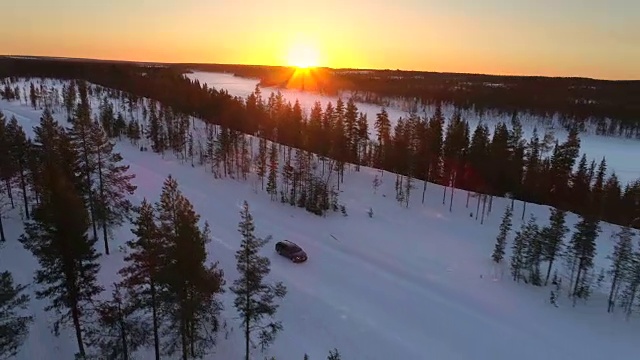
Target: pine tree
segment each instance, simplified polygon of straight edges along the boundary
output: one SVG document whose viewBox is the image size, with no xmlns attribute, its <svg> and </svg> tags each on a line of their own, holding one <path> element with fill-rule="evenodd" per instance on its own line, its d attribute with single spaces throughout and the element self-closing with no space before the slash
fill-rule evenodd
<svg viewBox="0 0 640 360">
<path fill-rule="evenodd" d="M 238 230 L 242 236 L 241 248 L 236 252 L 237 267 L 240 277 L 233 284 L 230 289 L 236 296 L 234 304 L 242 319 L 242 324 L 244 328 L 245 344 L 245 359 L 250 360 L 250 344 L 252 340 L 251 335 L 257 331 L 260 345 L 263 350 L 275 340 L 275 336 L 282 328 L 281 322 L 270 319 L 276 314 L 278 306 L 274 301 L 278 298 L 283 298 L 286 294 L 286 289 L 282 283 L 270 284 L 265 283 L 265 278 L 270 272 L 270 263 L 269 258 L 260 256 L 259 251 L 272 237 L 261 239 L 254 234 L 255 228 L 252 216 L 249 211 L 249 206 L 246 200 L 240 213 L 241 217 Z M 269 319 L 265 325 L 264 321 L 265 317 Z"/>
<path fill-rule="evenodd" d="M 29 194 L 27 190 L 28 180 L 28 167 L 29 143 L 23 128 L 19 125 L 15 116 L 12 116 L 7 126 L 7 131 L 10 141 L 9 153 L 11 156 L 17 167 L 17 175 L 23 202 L 26 220 L 30 218 L 29 205 Z"/>
<path fill-rule="evenodd" d="M 68 120 L 71 120 L 72 112 L 75 106 L 76 100 L 76 92 L 75 81 L 70 81 L 67 86 L 63 96 L 64 98 L 64 103 L 67 114 Z"/>
<path fill-rule="evenodd" d="M 148 343 L 148 338 L 151 330 L 149 322 L 144 317 L 136 313 L 135 303 L 139 300 L 125 297 L 128 294 L 122 294 L 119 284 L 114 284 L 112 295 L 110 300 L 100 302 L 97 307 L 98 319 L 98 328 L 95 335 L 99 353 L 97 354 L 100 359 L 117 360 L 129 360 L 137 349 Z"/>
<path fill-rule="evenodd" d="M 132 207 L 131 203 L 127 196 L 133 194 L 137 187 L 130 182 L 135 178 L 134 174 L 128 173 L 129 166 L 120 164 L 123 159 L 121 155 L 113 150 L 115 144 L 109 141 L 106 135 L 97 122 L 94 122 L 91 131 L 90 137 L 95 150 L 95 165 L 94 169 L 97 180 L 95 202 L 95 217 L 103 233 L 103 239 L 105 247 L 105 253 L 109 255 L 109 230 L 116 226 L 120 226 L 129 215 Z"/>
<path fill-rule="evenodd" d="M 217 268 L 218 262 L 206 266 L 207 254 L 205 247 L 210 241 L 209 225 L 205 222 L 202 230 L 198 225 L 200 218 L 189 201 L 181 192 L 175 179 L 170 175 L 164 182 L 160 200 L 156 205 L 159 223 L 158 227 L 159 235 L 168 244 L 166 261 L 161 274 L 162 283 L 166 286 L 162 300 L 169 324 L 167 329 L 168 341 L 168 354 L 172 355 L 180 347 L 182 359 L 197 358 L 203 356 L 210 347 L 215 345 L 219 323 L 218 316 L 222 308 L 222 303 L 217 299 L 217 295 L 223 292 L 224 279 L 222 270 Z"/>
<path fill-rule="evenodd" d="M 527 223 L 523 222 L 520 229 L 515 233 L 514 241 L 512 247 L 512 253 L 510 265 L 513 280 L 519 282 L 522 276 L 522 270 L 525 265 L 526 237 L 526 229 Z"/>
<path fill-rule="evenodd" d="M 154 350 L 156 360 L 160 359 L 160 341 L 159 332 L 162 315 L 160 311 L 160 293 L 162 289 L 161 275 L 164 267 L 167 262 L 168 252 L 167 238 L 161 238 L 155 220 L 155 214 L 152 205 L 144 198 L 141 205 L 135 209 L 137 216 L 134 220 L 131 232 L 135 235 L 134 239 L 127 241 L 127 245 L 130 250 L 124 258 L 127 265 L 118 272 L 123 277 L 122 284 L 137 302 L 136 311 L 151 312 Z"/>
<path fill-rule="evenodd" d="M 261 189 L 264 190 L 264 178 L 267 173 L 267 167 L 268 163 L 267 154 L 267 141 L 263 138 L 259 138 L 259 151 L 256 164 L 257 170 L 257 174 L 260 178 L 261 182 Z"/>
<path fill-rule="evenodd" d="M 633 253 L 631 261 L 629 272 L 627 276 L 626 282 L 626 286 L 621 295 L 621 304 L 624 308 L 627 319 L 631 314 L 633 310 L 635 303 L 638 298 L 638 292 L 640 289 L 640 248 Z"/>
<path fill-rule="evenodd" d="M 586 299 L 588 296 L 590 288 L 588 274 L 593 266 L 593 260 L 595 256 L 595 241 L 600 231 L 599 222 L 593 218 L 581 217 L 581 221 L 576 224 L 576 231 L 573 235 L 570 244 L 572 253 L 575 257 L 576 261 L 576 274 L 573 284 L 572 295 L 575 307 L 577 298 Z"/>
<path fill-rule="evenodd" d="M 329 355 L 327 358 L 327 360 L 340 360 L 341 358 L 341 357 L 337 349 L 332 349 L 334 350 L 330 351 Z"/>
<path fill-rule="evenodd" d="M 542 244 L 539 227 L 536 222 L 537 220 L 535 216 L 531 215 L 527 223 L 525 230 L 526 235 L 525 236 L 526 245 L 525 256 L 525 266 L 529 271 L 529 282 L 534 285 L 538 286 L 542 285 L 540 270 L 540 263 L 542 255 Z"/>
<path fill-rule="evenodd" d="M 100 267 L 97 261 L 98 257 L 94 247 L 96 240 L 88 238 L 89 223 L 87 210 L 82 200 L 65 174 L 59 167 L 47 167 L 44 172 L 43 187 L 46 192 L 40 205 L 34 211 L 32 221 L 25 223 L 25 233 L 19 240 L 38 260 L 41 269 L 36 270 L 35 281 L 40 287 L 36 292 L 36 299 L 50 299 L 50 304 L 45 307 L 45 311 L 54 311 L 58 316 L 54 323 L 54 334 L 58 336 L 60 325 L 64 325 L 71 321 L 75 329 L 79 354 L 85 356 L 85 318 L 90 312 L 92 300 L 103 290 L 96 278 Z"/>
<path fill-rule="evenodd" d="M 555 259 L 562 253 L 562 247 L 564 239 L 569 230 L 565 223 L 566 212 L 556 208 L 551 209 L 550 221 L 550 225 L 541 229 L 542 251 L 542 260 L 548 262 L 548 268 L 544 284 L 547 285 Z"/>
<path fill-rule="evenodd" d="M 617 240 L 613 252 L 608 258 L 612 261 L 610 269 L 608 272 L 611 279 L 611 285 L 608 300 L 608 312 L 612 312 L 615 306 L 616 298 L 621 284 L 628 278 L 632 268 L 633 252 L 633 231 L 628 227 L 623 227 L 621 230 L 613 235 Z"/>
<path fill-rule="evenodd" d="M 29 326 L 32 321 L 32 317 L 20 313 L 26 310 L 30 299 L 28 295 L 24 294 L 25 286 L 13 283 L 13 277 L 9 271 L 0 272 L 0 358 L 10 358 L 16 355 L 20 347 L 25 341 L 29 331 Z"/>
<path fill-rule="evenodd" d="M 495 263 L 500 264 L 504 258 L 506 245 L 507 237 L 511 229 L 512 223 L 512 214 L 511 207 L 507 206 L 504 213 L 500 227 L 499 233 L 497 237 L 496 242 L 492 256 L 492 259 Z"/>
<path fill-rule="evenodd" d="M 91 110 L 90 105 L 86 96 L 86 91 L 80 91 L 81 97 L 80 102 L 77 107 L 71 122 L 72 126 L 69 132 L 69 136 L 73 145 L 74 150 L 79 156 L 79 161 L 80 175 L 84 183 L 84 189 L 87 192 L 82 194 L 86 201 L 90 217 L 93 233 L 93 237 L 98 238 L 96 210 L 96 193 L 94 181 L 94 175 L 96 168 L 96 161 L 95 157 L 96 147 L 91 138 L 92 125 L 91 118 Z"/>
<path fill-rule="evenodd" d="M 276 200 L 277 194 L 277 184 L 278 162 L 278 155 L 276 143 L 272 143 L 271 146 L 269 156 L 269 169 L 266 192 L 271 195 L 271 201 Z"/>
</svg>

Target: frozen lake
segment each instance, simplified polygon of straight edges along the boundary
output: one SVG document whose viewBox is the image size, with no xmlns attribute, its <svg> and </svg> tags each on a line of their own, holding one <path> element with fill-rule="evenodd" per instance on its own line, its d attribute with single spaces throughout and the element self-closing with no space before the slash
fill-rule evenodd
<svg viewBox="0 0 640 360">
<path fill-rule="evenodd" d="M 586 153 L 589 160 L 594 159 L 599 162 L 602 157 L 606 157 L 609 172 L 614 170 L 623 184 L 640 178 L 640 140 L 607 137 L 593 134 L 581 134 L 581 152 Z M 197 79 L 201 83 L 205 83 L 210 87 L 227 90 L 233 96 L 247 97 L 256 87 L 258 80 L 238 77 L 228 73 L 194 72 L 186 75 L 191 79 Z M 293 103 L 297 99 L 307 112 L 317 100 L 324 108 L 328 102 L 336 103 L 338 96 L 328 96 L 296 90 L 271 88 L 261 88 L 265 100 L 273 93 L 280 91 L 287 100 Z M 501 121 L 509 124 L 511 115 L 493 114 L 485 114 L 481 119 L 472 111 L 463 112 L 463 117 L 469 122 L 472 132 L 479 121 L 485 121 L 491 130 L 495 121 Z M 378 105 L 356 102 L 359 111 L 367 114 L 370 132 L 373 136 L 373 124 L 376 114 L 382 109 Z M 525 138 L 529 138 L 534 125 L 540 119 L 529 115 L 521 115 L 520 118 L 523 122 L 525 133 Z M 387 111 L 393 124 L 399 118 L 408 114 L 399 107 L 388 107 Z M 553 130 L 557 138 L 563 140 L 567 133 L 562 129 L 557 128 Z M 447 120 L 453 112 L 453 107 L 447 105 L 442 109 Z M 421 113 L 432 114 L 433 108 L 421 109 Z M 539 124 L 538 129 L 541 137 L 544 132 L 544 127 Z"/>
</svg>

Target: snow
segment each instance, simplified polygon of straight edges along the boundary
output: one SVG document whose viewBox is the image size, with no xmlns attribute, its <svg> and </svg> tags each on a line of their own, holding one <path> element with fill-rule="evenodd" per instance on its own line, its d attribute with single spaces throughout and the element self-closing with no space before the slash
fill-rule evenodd
<svg viewBox="0 0 640 360">
<path fill-rule="evenodd" d="M 507 270 L 495 269 L 490 259 L 502 212 L 511 200 L 494 198 L 492 211 L 481 225 L 475 218 L 476 198 L 466 208 L 467 192 L 455 191 L 451 213 L 449 209 L 449 192 L 443 206 L 443 187 L 428 183 L 425 205 L 421 203 L 422 183 L 416 181 L 408 209 L 395 202 L 394 174 L 363 167 L 359 173 L 350 168 L 341 186 L 340 201 L 346 206 L 348 217 L 333 212 L 324 218 L 307 213 L 302 209 L 271 201 L 265 191 L 254 191 L 255 176 L 248 180 L 216 179 L 204 168 L 183 163 L 168 153 L 165 157 L 149 152 L 141 152 L 126 140 L 116 146 L 135 175 L 134 184 L 138 186 L 133 202 L 158 200 L 163 181 L 171 173 L 203 219 L 210 223 L 213 241 L 208 245 L 209 261 L 219 261 L 228 285 L 237 277 L 234 253 L 241 243 L 237 228 L 241 203 L 247 199 L 259 236 L 273 235 L 274 240 L 289 239 L 302 246 L 309 256 L 307 263 L 294 264 L 276 254 L 271 243 L 263 251 L 272 261 L 271 280 L 283 281 L 289 290 L 275 316 L 283 322 L 284 330 L 266 354 L 282 360 L 299 359 L 306 353 L 313 359 L 325 359 L 330 349 L 338 348 L 344 359 L 436 359 L 440 360 L 565 359 L 628 359 L 637 357 L 637 337 L 640 327 L 637 317 L 625 322 L 619 315 L 606 315 L 606 299 L 597 292 L 588 303 L 572 308 L 565 292 L 559 298 L 559 309 L 548 304 L 549 289 L 513 283 Z M 64 330 L 58 339 L 51 335 L 49 315 L 42 310 L 46 301 L 38 301 L 32 296 L 30 309 L 35 319 L 28 338 L 17 359 L 71 359 L 76 349 L 72 331 Z M 8 242 L 0 252 L 0 268 L 12 271 L 17 283 L 31 283 L 37 262 L 17 241 L 22 229 L 19 213 L 14 212 L 4 221 Z M 242 358 L 242 336 L 232 303 L 232 294 L 228 291 L 223 296 L 225 307 L 223 317 L 233 332 L 220 334 L 215 354 L 206 358 L 237 359 Z M 29 136 L 41 113 L 16 102 L 0 101 L 0 107 L 7 116 L 15 114 Z M 115 251 L 101 259 L 101 280 L 106 287 L 118 279 L 116 273 L 123 265 L 123 253 Z M 618 228 L 604 223 L 598 246 L 597 268 L 609 266 L 606 257 L 612 247 L 609 235 Z M 526 209 L 546 225 L 549 212 L 548 207 L 528 204 Z M 114 250 L 132 237 L 127 225 L 115 232 Z M 523 203 L 516 202 L 513 228 L 519 228 Z M 372 180 L 381 175 L 382 184 L 374 194 Z M 576 216 L 569 214 L 567 221 L 571 228 L 576 221 Z M 63 124 L 65 115 L 57 112 L 56 117 Z M 151 352 L 144 352 L 140 358 L 151 358 Z M 367 213 L 371 207 L 374 213 L 371 219 Z M 254 359 L 263 359 L 257 350 Z"/>
<path fill-rule="evenodd" d="M 589 161 L 595 159 L 598 164 L 602 158 L 606 157 L 609 173 L 614 170 L 623 184 L 640 179 L 640 162 L 635 160 L 640 154 L 640 142 L 636 139 L 629 139 L 614 137 L 609 137 L 588 133 L 581 133 L 581 155 L 586 154 Z M 225 89 L 230 95 L 245 98 L 255 90 L 258 80 L 239 77 L 232 74 L 196 71 L 186 75 L 192 80 L 196 79 L 202 84 L 219 89 Z M 281 89 L 273 87 L 261 88 L 263 99 L 267 100 L 271 93 L 281 92 L 285 99 L 293 103 L 297 98 L 303 108 L 308 112 L 316 101 L 320 102 L 324 108 L 328 102 L 336 103 L 339 97 L 323 95 L 292 89 Z M 556 115 L 549 119 L 545 119 L 529 114 L 520 114 L 519 117 L 523 125 L 524 136 L 528 141 L 535 125 L 541 140 L 546 129 L 551 130 L 560 141 L 566 139 L 568 132 L 559 125 L 560 117 Z M 486 112 L 481 118 L 472 110 L 462 111 L 462 117 L 469 122 L 471 133 L 481 121 L 487 124 L 491 134 L 495 123 L 499 121 L 509 125 L 511 120 L 511 114 L 501 114 L 497 112 Z M 356 102 L 359 111 L 367 115 L 370 135 L 374 139 L 375 133 L 373 124 L 382 107 L 378 105 L 368 103 Z M 404 109 L 402 104 L 396 101 L 386 108 L 393 125 L 401 117 L 407 117 L 410 113 Z M 451 106 L 445 105 L 442 109 L 444 117 L 448 120 L 452 115 L 455 109 Z M 430 116 L 436 110 L 432 105 L 418 111 L 420 115 L 426 114 Z M 343 101 L 347 100 L 349 96 L 342 96 Z"/>
</svg>

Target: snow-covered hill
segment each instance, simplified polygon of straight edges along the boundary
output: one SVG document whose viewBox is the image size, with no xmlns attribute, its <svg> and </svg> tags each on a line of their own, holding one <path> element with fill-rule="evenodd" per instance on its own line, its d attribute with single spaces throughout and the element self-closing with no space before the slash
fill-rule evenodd
<svg viewBox="0 0 640 360">
<path fill-rule="evenodd" d="M 204 221 L 210 222 L 213 240 L 208 249 L 210 260 L 220 262 L 228 284 L 237 277 L 234 254 L 241 242 L 237 228 L 241 203 L 247 199 L 260 236 L 272 235 L 274 240 L 289 239 L 301 245 L 309 255 L 309 262 L 296 264 L 277 256 L 271 243 L 264 250 L 272 262 L 271 279 L 283 281 L 289 290 L 276 316 L 283 322 L 284 330 L 266 354 L 280 360 L 299 359 L 306 353 L 313 359 L 324 359 L 330 349 L 338 348 L 344 359 L 436 359 L 440 360 L 565 359 L 635 359 L 638 354 L 637 338 L 640 331 L 640 321 L 606 313 L 605 287 L 588 302 L 572 307 L 565 290 L 560 297 L 558 309 L 548 304 L 549 288 L 537 288 L 512 282 L 507 269 L 496 269 L 490 259 L 502 213 L 511 200 L 494 198 L 491 211 L 482 224 L 475 218 L 475 198 L 467 205 L 467 192 L 454 191 L 452 212 L 449 208 L 449 192 L 443 206 L 443 187 L 428 183 L 425 203 L 421 204 L 422 190 L 414 190 L 407 209 L 395 200 L 395 175 L 364 167 L 358 172 L 347 170 L 339 201 L 346 206 L 347 216 L 333 212 L 323 219 L 299 208 L 270 201 L 268 193 L 255 190 L 255 174 L 250 180 L 217 179 L 206 169 L 177 159 L 169 153 L 163 156 L 141 151 L 124 139 L 115 146 L 136 176 L 135 204 L 145 197 L 151 201 L 158 199 L 163 181 L 171 173 Z M 27 341 L 16 359 L 72 359 L 76 348 L 72 332 L 65 332 L 57 339 L 50 332 L 48 315 L 43 311 L 44 302 L 31 299 L 31 309 L 35 318 Z M 8 241 L 0 252 L 0 268 L 12 271 L 17 283 L 30 283 L 38 262 L 16 241 L 22 231 L 20 215 L 14 210 L 4 222 Z M 244 350 L 231 294 L 227 292 L 223 297 L 226 309 L 222 314 L 230 329 L 226 337 L 223 330 L 215 353 L 207 358 L 240 359 Z M 41 112 L 19 103 L 2 101 L 0 107 L 7 117 L 15 115 L 29 135 Z M 101 259 L 101 280 L 106 287 L 118 278 L 116 273 L 123 265 L 123 252 L 114 252 Z M 597 250 L 596 268 L 610 266 L 606 257 L 613 249 L 609 235 L 618 228 L 604 223 Z M 549 212 L 548 207 L 528 204 L 526 209 L 546 225 Z M 115 248 L 131 238 L 129 227 L 125 226 L 116 232 Z M 519 228 L 523 203 L 516 202 L 513 228 Z M 374 193 L 372 182 L 377 175 L 383 182 Z M 577 221 L 571 213 L 566 220 L 570 229 Z M 58 112 L 55 117 L 62 123 L 67 115 Z M 139 359 L 151 359 L 151 353 L 141 353 Z M 255 360 L 264 356 L 256 352 Z"/>
</svg>

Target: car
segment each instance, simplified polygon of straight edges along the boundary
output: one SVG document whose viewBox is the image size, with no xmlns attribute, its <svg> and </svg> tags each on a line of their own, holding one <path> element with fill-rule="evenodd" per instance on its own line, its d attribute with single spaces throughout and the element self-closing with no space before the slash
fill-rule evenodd
<svg viewBox="0 0 640 360">
<path fill-rule="evenodd" d="M 278 254 L 287 258 L 295 263 L 303 262 L 307 260 L 307 255 L 303 249 L 298 245 L 288 240 L 283 240 L 276 243 L 275 249 Z"/>
</svg>

